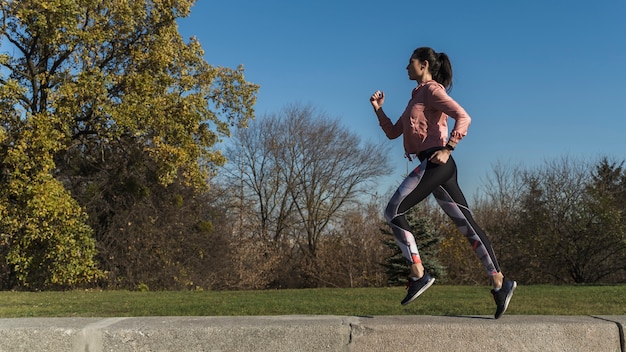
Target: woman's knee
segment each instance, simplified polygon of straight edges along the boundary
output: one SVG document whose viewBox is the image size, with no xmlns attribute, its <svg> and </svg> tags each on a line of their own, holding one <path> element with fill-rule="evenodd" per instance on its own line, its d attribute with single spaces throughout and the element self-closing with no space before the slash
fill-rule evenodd
<svg viewBox="0 0 626 352">
<path fill-rule="evenodd" d="M 387 206 L 384 213 L 385 221 L 386 219 L 387 223 L 392 224 L 393 219 L 395 219 L 398 215 L 398 206 L 395 202 L 391 201 L 390 201 Z"/>
</svg>

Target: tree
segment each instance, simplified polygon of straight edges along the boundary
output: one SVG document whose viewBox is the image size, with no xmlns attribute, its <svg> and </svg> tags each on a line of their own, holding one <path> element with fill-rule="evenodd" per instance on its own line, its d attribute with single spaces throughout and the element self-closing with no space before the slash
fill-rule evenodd
<svg viewBox="0 0 626 352">
<path fill-rule="evenodd" d="M 312 106 L 292 105 L 275 114 L 265 116 L 253 122 L 249 129 L 239 129 L 235 135 L 235 140 L 226 155 L 231 162 L 228 166 L 230 184 L 241 191 L 233 195 L 240 207 L 240 233 L 246 237 L 268 242 L 287 257 L 304 258 L 314 261 L 319 243 L 338 223 L 343 213 L 366 197 L 369 189 L 376 178 L 388 172 L 388 163 L 383 146 L 362 142 L 354 132 L 340 125 L 339 121 L 317 112 Z M 287 267 L 308 265 L 297 263 Z"/>
<path fill-rule="evenodd" d="M 591 236 L 589 243 L 579 251 L 587 258 L 583 258 L 587 267 L 577 266 L 574 268 L 582 271 L 572 270 L 571 274 L 574 278 L 595 282 L 608 278 L 622 283 L 626 275 L 626 207 L 623 201 L 626 195 L 626 171 L 623 167 L 624 162 L 613 162 L 604 157 L 596 165 L 586 189 L 588 195 L 585 199 L 586 211 L 585 216 L 586 227 Z M 590 256 L 594 259 L 589 263 L 585 262 Z M 596 237 L 601 237 L 599 242 Z"/>
<path fill-rule="evenodd" d="M 481 198 L 477 199 L 477 205 L 473 208 L 476 217 L 483 228 L 487 232 L 497 258 L 504 272 L 508 275 L 518 274 L 517 270 L 526 266 L 524 262 L 537 262 L 536 253 L 520 250 L 526 243 L 525 238 L 512 235 L 516 230 L 521 214 L 521 204 L 525 188 L 522 176 L 526 173 L 521 165 L 509 165 L 499 162 L 494 165 L 488 178 Z M 514 276 L 520 279 L 522 277 Z"/>
<path fill-rule="evenodd" d="M 380 212 L 380 202 L 374 199 L 368 203 L 357 206 L 342 215 L 337 224 L 331 232 L 323 238 L 318 246 L 316 260 L 311 270 L 306 271 L 308 275 L 313 277 L 322 286 L 345 287 L 363 287 L 382 286 L 386 285 L 386 278 L 385 269 L 381 264 L 392 250 L 382 245 L 385 236 L 378 229 L 382 216 Z"/>
<path fill-rule="evenodd" d="M 438 279 L 443 279 L 446 275 L 446 270 L 438 258 L 439 246 L 443 238 L 437 231 L 431 213 L 435 210 L 430 207 L 427 201 L 410 209 L 406 214 L 407 220 L 410 226 L 420 253 L 425 270 Z M 395 240 L 393 233 L 386 227 L 382 227 L 381 231 L 388 236 L 384 243 L 387 247 L 395 249 L 393 255 L 389 257 L 383 265 L 387 270 L 387 281 L 389 285 L 406 284 L 410 270 L 407 259 L 403 255 Z"/>
<path fill-rule="evenodd" d="M 177 183 L 197 189 L 204 189 L 207 179 L 226 160 L 214 145 L 230 133 L 230 126 L 245 126 L 254 113 L 253 107 L 258 86 L 245 81 L 242 67 L 231 69 L 212 66 L 205 62 L 201 44 L 194 38 L 185 43 L 178 33 L 176 19 L 188 15 L 194 1 L 135 1 L 131 2 L 82 0 L 1 0 L 0 42 L 11 54 L 0 54 L 0 105 L 3 111 L 0 122 L 4 132 L 0 160 L 3 175 L 14 175 L 27 164 L 35 165 L 42 178 L 30 173 L 24 184 L 40 182 L 45 174 L 52 176 L 70 190 L 64 197 L 76 199 L 89 215 L 89 225 L 98 229 L 95 234 L 101 251 L 112 243 L 101 243 L 108 237 L 100 233 L 153 190 L 174 191 L 179 188 L 159 188 Z M 22 131 L 36 123 L 48 127 L 41 135 L 45 148 L 32 148 L 19 160 L 11 159 L 20 146 L 33 144 Z M 6 245 L 24 238 L 20 232 L 4 225 L 2 230 L 10 240 L 2 243 Z M 95 193 L 107 202 L 106 211 L 90 209 L 90 199 Z M 15 207 L 8 195 L 0 201 L 5 208 Z M 84 215 L 70 217 L 85 225 Z M 54 205 L 37 203 L 41 207 Z M 139 238 L 146 234 L 136 233 Z"/>
<path fill-rule="evenodd" d="M 389 228 L 389 227 L 386 223 L 379 228 L 384 237 L 383 243 L 386 247 L 391 250 L 391 255 L 386 258 L 382 265 L 386 269 L 387 283 L 390 286 L 397 286 L 406 285 L 410 270 L 407 259 L 405 258 L 394 237 L 393 233 Z"/>
<path fill-rule="evenodd" d="M 95 248 L 91 230 L 85 223 L 85 214 L 57 180 L 52 177 L 49 170 L 53 167 L 52 155 L 58 146 L 54 141 L 54 131 L 50 125 L 50 119 L 39 113 L 24 123 L 20 131 L 12 131 L 13 135 L 8 137 L 3 132 L 0 136 L 0 152 L 3 157 L 2 164 L 0 195 L 0 230 L 2 234 L 0 241 L 0 253 L 3 257 L 7 266 L 3 271 L 3 287 L 20 287 L 34 289 L 73 287 L 95 281 L 102 276 L 93 259 Z M 10 147 L 6 143 L 7 138 L 12 140 Z"/>
<path fill-rule="evenodd" d="M 548 282 L 565 283 L 592 283 L 616 279 L 623 276 L 626 260 L 625 225 L 621 198 L 624 193 L 624 176 L 620 165 L 608 163 L 605 159 L 595 166 L 590 163 L 564 158 L 556 161 L 546 162 L 544 166 L 529 170 L 521 170 L 513 183 L 504 182 L 518 197 L 507 210 L 508 214 L 500 213 L 501 223 L 493 233 L 497 236 L 497 242 L 505 244 L 504 256 L 500 256 L 501 263 L 507 274 L 527 283 L 544 283 Z M 502 200 L 495 199 L 491 204 L 502 204 Z M 506 189 L 492 194 L 506 194 Z M 485 227 L 492 230 L 493 221 Z"/>
</svg>

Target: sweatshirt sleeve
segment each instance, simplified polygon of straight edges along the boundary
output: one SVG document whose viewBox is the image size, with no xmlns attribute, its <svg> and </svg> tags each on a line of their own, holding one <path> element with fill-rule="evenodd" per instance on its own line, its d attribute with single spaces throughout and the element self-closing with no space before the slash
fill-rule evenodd
<svg viewBox="0 0 626 352">
<path fill-rule="evenodd" d="M 399 137 L 403 132 L 403 127 L 401 122 L 402 116 L 394 125 L 389 118 L 385 116 L 386 117 L 379 117 L 379 123 L 386 136 L 390 139 L 394 139 Z"/>
<path fill-rule="evenodd" d="M 454 143 L 456 143 L 462 139 L 466 135 L 471 122 L 471 118 L 465 110 L 454 100 L 449 96 L 443 87 L 439 85 L 432 90 L 431 105 L 433 108 L 442 112 L 456 121 L 450 134 L 449 140 Z"/>
</svg>

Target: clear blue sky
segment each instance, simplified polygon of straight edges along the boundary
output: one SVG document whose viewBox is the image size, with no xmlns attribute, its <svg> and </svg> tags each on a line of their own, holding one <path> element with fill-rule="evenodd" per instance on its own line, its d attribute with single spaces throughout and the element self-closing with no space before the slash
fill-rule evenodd
<svg viewBox="0 0 626 352">
<path fill-rule="evenodd" d="M 408 80 L 405 68 L 412 50 L 420 46 L 430 46 L 449 55 L 454 69 L 454 86 L 451 94 L 474 118 L 468 133 L 454 153 L 459 169 L 460 185 L 471 201 L 496 163 L 519 164 L 529 167 L 564 156 L 594 159 L 604 155 L 620 160 L 626 159 L 626 0 L 570 1 L 536 0 L 511 2 L 497 1 L 449 1 L 445 2 L 352 0 L 346 1 L 247 1 L 239 0 L 217 1 L 199 0 L 189 17 L 179 21 L 182 37 L 196 36 L 202 44 L 209 64 L 234 68 L 244 64 L 247 80 L 260 85 L 256 108 L 257 116 L 275 112 L 292 103 L 310 104 L 341 121 L 366 141 L 387 141 L 367 100 L 377 88 L 386 92 L 385 112 L 395 121 L 405 108 L 415 83 Z M 401 139 L 389 142 L 395 171 L 381 182 L 381 193 L 396 188 L 407 169 Z"/>
</svg>

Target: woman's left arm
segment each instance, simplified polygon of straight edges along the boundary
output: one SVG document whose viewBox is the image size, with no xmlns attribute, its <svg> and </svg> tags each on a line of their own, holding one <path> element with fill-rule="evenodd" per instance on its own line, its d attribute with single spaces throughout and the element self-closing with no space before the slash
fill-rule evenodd
<svg viewBox="0 0 626 352">
<path fill-rule="evenodd" d="M 464 108 L 448 95 L 443 87 L 438 87 L 432 91 L 431 102 L 431 107 L 442 112 L 455 120 L 455 123 L 449 137 L 448 141 L 453 147 L 466 135 L 471 122 L 471 118 Z"/>
<path fill-rule="evenodd" d="M 459 141 L 466 135 L 471 122 L 471 118 L 464 108 L 448 95 L 444 88 L 441 85 L 432 90 L 429 105 L 434 109 L 440 111 L 454 119 L 455 121 L 454 125 L 447 142 L 446 148 L 432 155 L 431 160 L 436 163 L 441 164 L 446 164 L 451 152 L 456 146 Z"/>
</svg>

